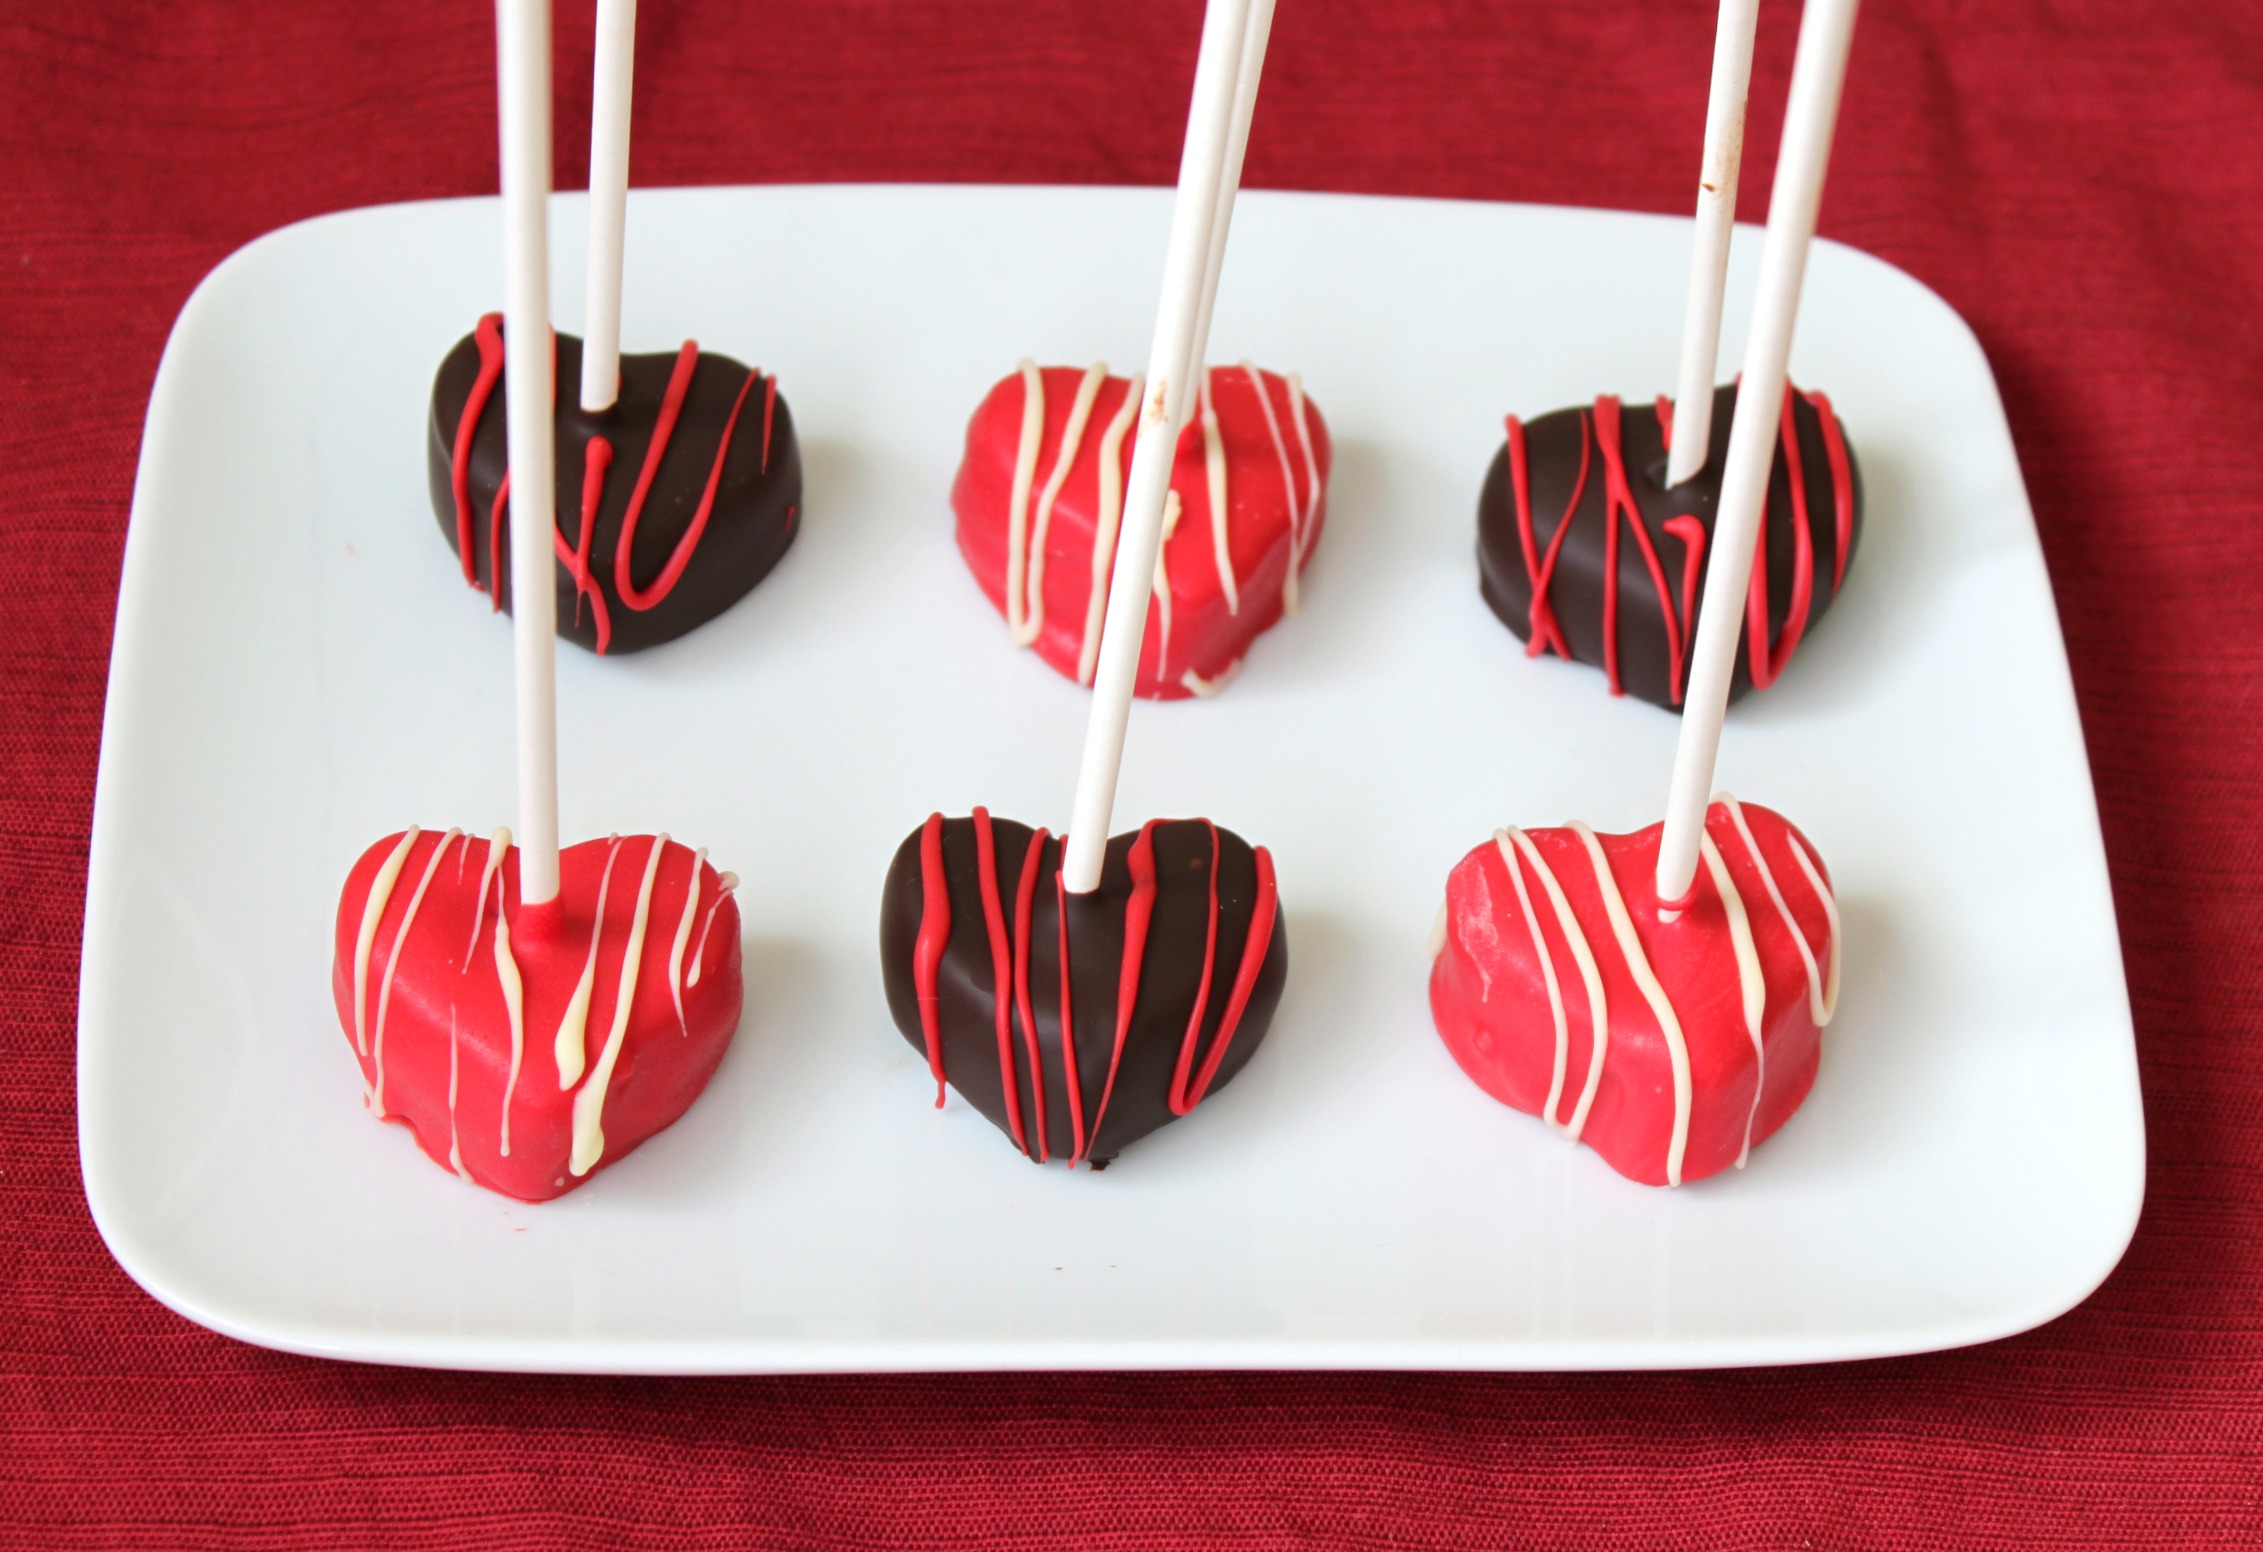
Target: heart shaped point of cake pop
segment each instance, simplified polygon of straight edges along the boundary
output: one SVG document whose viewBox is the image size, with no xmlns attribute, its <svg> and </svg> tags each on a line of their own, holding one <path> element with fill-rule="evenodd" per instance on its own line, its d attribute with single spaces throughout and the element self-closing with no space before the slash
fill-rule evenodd
<svg viewBox="0 0 2263 1552">
<path fill-rule="evenodd" d="M 1213 694 L 1236 672 L 1255 637 L 1299 608 L 1299 580 L 1321 536 L 1332 450 L 1326 425 L 1297 380 L 1243 365 L 1205 369 L 1178 445 L 1164 519 L 1164 534 L 1134 693 L 1154 700 Z M 978 583 L 1007 620 L 1009 638 L 1082 685 L 1091 685 L 1141 399 L 1141 381 L 1110 377 L 1103 368 L 1039 367 L 1027 361 L 988 393 L 969 424 L 965 453 L 952 493 L 959 548 Z"/>
<path fill-rule="evenodd" d="M 1480 580 L 1483 598 L 1535 656 L 1546 652 L 1603 668 L 1609 688 L 1678 711 L 1685 693 L 1737 391 L 1733 385 L 1717 389 L 1707 461 L 1700 472 L 1676 487 L 1665 486 L 1672 422 L 1671 400 L 1627 408 L 1612 396 L 1523 423 L 1510 416 L 1503 445 L 1488 470 L 1478 508 Z M 1838 595 L 1860 539 L 1863 499 L 1859 469 L 1827 397 L 1787 388 L 1730 694 L 1732 700 L 1773 682 Z"/>
<path fill-rule="evenodd" d="M 584 842 L 560 852 L 561 895 L 542 907 L 521 906 L 517 852 L 505 831 L 483 841 L 463 833 L 410 829 L 370 846 L 349 872 L 336 921 L 333 990 L 341 1026 L 362 1068 L 366 1102 L 374 1115 L 406 1124 L 428 1157 L 476 1184 L 528 1202 L 558 1197 L 683 1115 L 712 1076 L 739 1023 L 743 993 L 735 878 L 663 835 Z"/>
<path fill-rule="evenodd" d="M 803 474 L 792 419 L 774 377 L 686 342 L 677 352 L 621 356 L 620 391 L 612 409 L 591 414 L 577 407 L 582 341 L 556 334 L 556 491 L 557 621 L 560 635 L 602 654 L 632 652 L 674 639 L 715 617 L 748 593 L 779 562 L 798 529 Z M 495 609 L 509 609 L 509 503 L 501 315 L 489 315 L 446 356 L 434 380 L 428 431 L 428 477 L 435 514 L 469 585 L 487 593 Z"/>
<path fill-rule="evenodd" d="M 1206 820 L 1156 821 L 1109 841 L 1099 889 L 1088 895 L 1068 895 L 1061 881 L 1062 840 L 977 809 L 969 819 L 933 816 L 901 844 L 888 872 L 880 917 L 883 972 L 891 1013 L 904 1038 L 928 1061 L 940 1106 L 944 1084 L 959 1092 L 1033 1160 L 1106 1165 L 1127 1145 L 1190 1112 L 1242 1070 L 1263 1038 L 1285 985 L 1287 950 L 1270 854 Z"/>
<path fill-rule="evenodd" d="M 1671 920 L 1658 904 L 1654 880 L 1663 826 L 1601 837 L 1581 825 L 1526 831 L 1507 829 L 1468 853 L 1450 874 L 1435 943 L 1430 995 L 1436 1028 L 1461 1068 L 1488 1094 L 1593 1147 L 1618 1173 L 1648 1184 L 1684 1184 L 1740 1164 L 1794 1112 L 1810 1090 L 1839 987 L 1840 923 L 1828 875 L 1807 839 L 1778 813 L 1722 795 L 1707 810 L 1694 895 Z"/>
</svg>

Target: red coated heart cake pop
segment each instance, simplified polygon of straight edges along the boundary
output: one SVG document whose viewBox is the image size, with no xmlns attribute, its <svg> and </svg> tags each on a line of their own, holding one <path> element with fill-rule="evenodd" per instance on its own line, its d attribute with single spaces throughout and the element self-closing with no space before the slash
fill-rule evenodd
<svg viewBox="0 0 2263 1552">
<path fill-rule="evenodd" d="M 735 878 L 668 837 L 632 836 L 580 843 L 560 852 L 560 899 L 543 908 L 520 908 L 518 854 L 505 831 L 486 841 L 412 828 L 370 846 L 348 875 L 336 922 L 333 985 L 339 1019 L 360 1063 L 371 1112 L 407 1125 L 428 1157 L 472 1182 L 523 1201 L 561 1196 L 678 1119 L 711 1078 L 739 1023 L 743 993 Z"/>
<path fill-rule="evenodd" d="M 1245 366 L 1205 369 L 1194 409 L 1178 445 L 1135 693 L 1154 700 L 1213 694 L 1238 668 L 1255 637 L 1298 608 L 1298 581 L 1321 535 L 1332 450 L 1325 423 L 1297 380 Z M 1091 685 L 1144 380 L 1109 377 L 1104 366 L 1040 368 L 1026 361 L 988 394 L 973 416 L 953 494 L 959 547 L 977 581 L 1006 618 L 1011 639 L 1082 685 Z"/>
<path fill-rule="evenodd" d="M 892 1015 L 906 1041 L 925 1055 L 941 1102 L 946 1081 L 994 1123 L 1028 1159 L 1106 1166 L 1127 1144 L 1186 1115 L 1239 1072 L 1263 1039 L 1284 987 L 1288 957 L 1270 854 L 1207 820 L 1155 821 L 1109 840 L 1098 890 L 1075 896 L 1062 887 L 1062 840 L 975 808 L 970 819 L 935 815 L 903 841 L 888 872 L 880 917 L 884 980 Z"/>
<path fill-rule="evenodd" d="M 1840 922 L 1828 875 L 1807 839 L 1781 815 L 1723 794 L 1707 808 L 1694 896 L 1676 916 L 1661 911 L 1654 882 L 1663 825 L 1626 835 L 1597 835 L 1582 825 L 1527 831 L 1506 828 L 1465 856 L 1450 875 L 1436 939 L 1430 993 L 1435 1024 L 1456 1061 L 1485 1092 L 1591 1146 L 1619 1173 L 1643 1183 L 1678 1185 L 1739 1165 L 1797 1109 L 1811 1087 L 1839 986 Z"/>
</svg>

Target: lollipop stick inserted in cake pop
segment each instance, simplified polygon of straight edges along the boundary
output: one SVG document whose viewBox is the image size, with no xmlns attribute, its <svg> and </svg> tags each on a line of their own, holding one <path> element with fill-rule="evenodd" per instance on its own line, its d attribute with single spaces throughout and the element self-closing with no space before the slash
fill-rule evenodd
<svg viewBox="0 0 2263 1552">
<path fill-rule="evenodd" d="M 1706 578 L 1655 878 L 1659 899 L 1671 910 L 1681 908 L 1694 890 L 1699 854 L 1739 638 L 1746 622 L 1745 599 L 1773 460 L 1807 255 L 1813 240 L 1857 9 L 1857 0 L 1808 0 L 1801 25 L 1761 264 L 1758 292 L 1725 459 L 1711 564 Z"/>
<path fill-rule="evenodd" d="M 370 1112 L 409 1127 L 426 1155 L 460 1177 L 518 1200 L 544 1201 L 565 1193 L 673 1122 L 706 1086 L 737 1028 L 744 992 L 734 878 L 665 834 L 612 837 L 558 847 L 554 553 L 564 542 L 554 522 L 557 348 L 548 313 L 546 210 L 550 181 L 550 0 L 497 0 L 505 310 L 475 335 L 486 390 L 503 392 L 508 447 L 496 449 L 490 539 L 509 529 L 521 844 L 500 828 L 483 844 L 462 830 L 407 829 L 373 843 L 348 872 L 333 930 L 332 997 L 362 1071 Z M 488 550 L 491 585 L 499 586 L 503 551 Z"/>
<path fill-rule="evenodd" d="M 1231 1079 L 1263 1038 L 1281 994 L 1288 959 L 1271 854 L 1208 820 L 1150 820 L 1133 833 L 1107 835 L 1129 710 L 1153 605 L 1159 657 L 1167 654 L 1173 593 L 1158 575 L 1177 446 L 1198 395 L 1205 408 L 1212 512 L 1224 513 L 1211 386 L 1197 373 L 1270 18 L 1270 0 L 1208 0 L 1151 352 L 1145 378 L 1117 384 L 1109 449 L 1137 423 L 1131 461 L 1121 503 L 1113 544 L 1092 528 L 1092 580 L 1107 599 L 1072 825 L 1065 839 L 975 810 L 963 820 L 934 813 L 897 848 L 882 897 L 880 951 L 891 1016 L 907 1043 L 925 1055 L 938 1106 L 953 1089 L 1008 1135 L 1026 1159 L 1105 1167 L 1127 1144 L 1183 1116 Z M 1009 384 L 1015 418 L 1027 422 L 1007 476 L 1016 491 L 1002 529 L 1042 558 L 1041 530 L 1061 487 L 1057 477 L 1045 485 L 1036 522 L 1024 526 L 1038 471 L 1028 444 L 1042 430 L 1044 374 L 1030 363 Z M 1106 369 L 1054 374 L 1071 423 L 1089 422 Z M 1022 623 L 1012 587 L 1043 597 L 1037 578 L 999 554 L 1009 624 Z M 1290 381 L 1288 399 L 1253 416 L 1293 414 L 1302 436 L 1305 415 Z M 1272 392 L 1253 370 L 1250 390 Z"/>
<path fill-rule="evenodd" d="M 1163 283 L 1123 511 L 1063 872 L 1067 892 L 1081 896 L 1099 889 L 1129 710 L 1141 654 L 1173 461 L 1189 404 L 1209 281 L 1217 270 L 1212 249 L 1229 219 L 1235 181 L 1228 175 L 1238 128 L 1244 136 L 1256 93 L 1253 73 L 1246 94 L 1241 89 L 1241 59 L 1250 29 L 1252 0 L 1211 0 L 1206 12 L 1173 214 Z"/>
<path fill-rule="evenodd" d="M 1212 229 L 1189 370 L 1200 368 L 1206 360 L 1207 344 L 1231 222 L 1234 201 L 1240 179 L 1275 7 L 1274 0 L 1251 0 L 1238 58 L 1235 91 Z"/>
<path fill-rule="evenodd" d="M 595 25 L 589 189 L 590 217 L 584 347 L 579 406 L 588 413 L 611 410 L 619 394 L 622 277 L 635 37 L 636 0 L 598 0 Z"/>
<path fill-rule="evenodd" d="M 555 694 L 553 537 L 554 477 L 552 345 L 548 287 L 547 203 L 550 190 L 550 8 L 548 0 L 498 0 L 501 179 L 505 254 L 504 375 L 511 511 L 525 516 L 509 526 L 516 694 L 520 897 L 527 908 L 549 904 L 559 896 Z"/>
<path fill-rule="evenodd" d="M 1674 405 L 1675 433 L 1669 453 L 1668 487 L 1680 484 L 1703 469 L 1708 450 L 1726 273 L 1735 213 L 1759 0 L 1722 0 L 1720 4 L 1694 226 L 1693 249 Z"/>
</svg>

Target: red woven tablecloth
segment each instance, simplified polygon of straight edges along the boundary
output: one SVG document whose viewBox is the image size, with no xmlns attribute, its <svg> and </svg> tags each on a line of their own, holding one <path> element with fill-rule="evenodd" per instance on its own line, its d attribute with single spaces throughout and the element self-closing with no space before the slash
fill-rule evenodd
<svg viewBox="0 0 2263 1552">
<path fill-rule="evenodd" d="M 75 991 L 87 831 L 120 548 L 148 386 L 176 309 L 207 269 L 258 233 L 323 210 L 495 188 L 491 8 L 479 0 L 5 0 L 0 17 L 0 881 L 0 1542 L 28 1547 L 1232 1547 L 1992 1547 L 2263 1544 L 2263 314 L 2263 12 L 2254 0 L 1874 0 L 1859 34 L 1822 229 L 1913 271 L 1972 321 L 2001 380 L 2058 592 L 2100 796 L 2137 1020 L 2152 1154 L 2146 1214 L 2124 1266 L 2085 1307 L 2040 1332 L 1963 1354 L 1818 1369 L 1657 1377 L 1114 1376 L 662 1382 L 433 1375 L 327 1364 L 256 1351 L 190 1326 L 141 1295 L 104 1252 L 80 1194 L 73 1107 Z M 635 177 L 643 184 L 788 180 L 1169 181 L 1198 25 L 1195 3 L 646 0 L 636 108 Z M 1712 8 L 1702 0 L 1284 0 L 1247 172 L 1252 185 L 1687 210 L 1703 109 Z M 1746 215 L 1766 191 L 1797 15 L 1764 5 Z M 586 166 L 589 4 L 561 16 L 559 182 Z"/>
</svg>

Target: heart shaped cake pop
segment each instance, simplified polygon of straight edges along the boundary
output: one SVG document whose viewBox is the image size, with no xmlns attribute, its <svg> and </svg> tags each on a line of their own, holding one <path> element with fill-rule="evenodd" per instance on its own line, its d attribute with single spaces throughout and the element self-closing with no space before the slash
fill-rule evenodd
<svg viewBox="0 0 2263 1552">
<path fill-rule="evenodd" d="M 1435 1024 L 1458 1064 L 1485 1092 L 1589 1145 L 1622 1175 L 1649 1184 L 1683 1184 L 1744 1163 L 1751 1147 L 1772 1136 L 1809 1093 L 1839 984 L 1839 923 L 1828 875 L 1805 837 L 1774 811 L 1720 795 L 1708 808 L 1691 903 L 1670 919 L 1657 902 L 1654 878 L 1663 826 L 1601 837 L 1581 825 L 1525 832 L 1508 828 L 1467 854 L 1450 875 L 1433 950 L 1430 996 Z"/>
<path fill-rule="evenodd" d="M 884 888 L 880 937 L 889 1010 L 905 1039 L 927 1058 L 941 1106 L 946 1081 L 1034 1160 L 1106 1165 L 1128 1144 L 1186 1114 L 1240 1072 L 1262 1040 L 1282 992 L 1288 960 L 1270 854 L 1206 820 L 1156 821 L 1109 841 L 1099 890 L 1070 896 L 1061 882 L 1062 840 L 977 809 L 966 819 L 933 816 L 898 848 Z"/>
<path fill-rule="evenodd" d="M 797 531 L 802 476 L 792 419 L 774 378 L 686 342 L 677 353 L 622 355 L 619 398 L 611 409 L 593 414 L 580 410 L 572 386 L 580 380 L 581 340 L 557 333 L 554 356 L 561 389 L 556 398 L 557 612 L 559 634 L 601 654 L 638 651 L 676 638 L 720 614 L 753 588 L 781 558 Z M 445 357 L 434 382 L 428 438 L 428 476 L 436 515 L 470 585 L 488 593 L 497 609 L 508 608 L 508 469 L 502 385 L 504 355 L 500 315 L 490 314 Z"/>
<path fill-rule="evenodd" d="M 1299 607 L 1298 583 L 1321 534 L 1332 451 L 1326 425 L 1297 380 L 1245 366 L 1205 369 L 1193 413 L 1179 441 L 1135 694 L 1158 700 L 1213 694 L 1237 670 L 1254 638 Z M 1104 366 L 1039 368 L 1027 361 L 990 391 L 973 416 L 952 496 L 959 547 L 978 583 L 1007 618 L 1010 639 L 1082 685 L 1092 684 L 1143 381 L 1109 377 Z"/>
<path fill-rule="evenodd" d="M 1523 423 L 1509 416 L 1505 443 L 1488 470 L 1477 513 L 1482 594 L 1495 613 L 1538 655 L 1543 652 L 1603 667 L 1610 689 L 1678 710 L 1682 704 L 1737 390 L 1725 385 L 1716 392 L 1707 462 L 1698 474 L 1671 489 L 1664 485 L 1672 426 L 1671 401 L 1626 409 L 1612 396 Z M 1829 401 L 1821 394 L 1787 390 L 1747 601 L 1747 629 L 1736 659 L 1730 697 L 1770 686 L 1837 596 L 1859 540 L 1863 506 L 1860 474 Z"/>
<path fill-rule="evenodd" d="M 668 837 L 632 836 L 580 843 L 560 853 L 561 894 L 548 906 L 521 909 L 518 856 L 505 831 L 488 840 L 412 828 L 370 846 L 349 873 L 336 920 L 333 990 L 340 1021 L 362 1067 L 368 1106 L 379 1118 L 405 1122 L 428 1157 L 465 1178 L 510 1197 L 539 1202 L 565 1193 L 678 1119 L 711 1078 L 739 1022 L 743 997 L 735 879 Z"/>
</svg>

